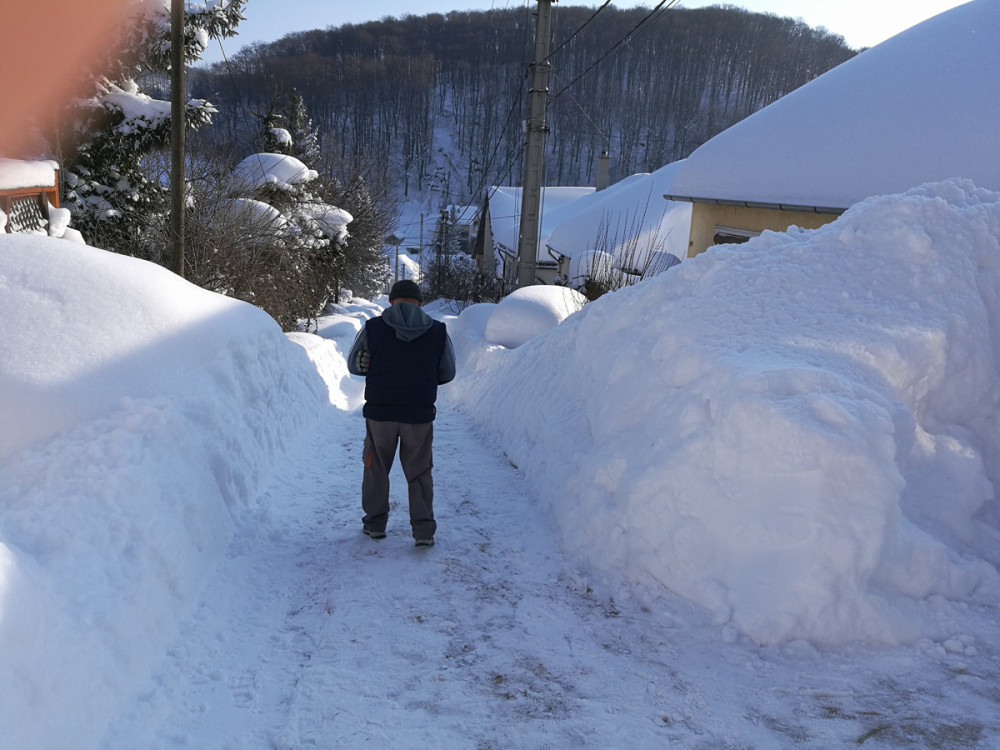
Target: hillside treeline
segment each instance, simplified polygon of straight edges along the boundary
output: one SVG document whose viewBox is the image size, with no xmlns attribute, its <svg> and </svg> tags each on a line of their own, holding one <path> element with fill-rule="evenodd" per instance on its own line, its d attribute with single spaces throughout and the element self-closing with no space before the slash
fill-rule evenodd
<svg viewBox="0 0 1000 750">
<path fill-rule="evenodd" d="M 301 94 L 333 169 L 354 170 L 362 163 L 372 183 L 398 186 L 400 192 L 438 190 L 446 201 L 477 200 L 490 184 L 520 184 L 529 71 L 533 48 L 534 18 L 529 8 L 413 16 L 292 34 L 274 43 L 254 45 L 193 76 L 194 95 L 209 97 L 220 106 L 213 133 L 237 144 L 254 132 L 253 115 L 267 112 L 292 89 Z M 610 153 L 612 182 L 633 173 L 651 171 L 687 155 L 708 138 L 854 55 L 840 36 L 789 19 L 727 7 L 651 12 L 649 8 L 595 10 L 553 5 L 550 90 L 545 183 L 555 185 L 594 184 L 599 153 Z"/>
</svg>

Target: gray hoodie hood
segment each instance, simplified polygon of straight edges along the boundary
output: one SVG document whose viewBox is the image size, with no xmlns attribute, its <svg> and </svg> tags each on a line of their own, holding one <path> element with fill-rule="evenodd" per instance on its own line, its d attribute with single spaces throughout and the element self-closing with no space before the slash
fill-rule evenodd
<svg viewBox="0 0 1000 750">
<path fill-rule="evenodd" d="M 381 317 L 395 332 L 398 339 L 409 342 L 424 334 L 431 328 L 433 321 L 421 308 L 413 304 L 405 302 L 398 302 L 384 310 Z"/>
</svg>

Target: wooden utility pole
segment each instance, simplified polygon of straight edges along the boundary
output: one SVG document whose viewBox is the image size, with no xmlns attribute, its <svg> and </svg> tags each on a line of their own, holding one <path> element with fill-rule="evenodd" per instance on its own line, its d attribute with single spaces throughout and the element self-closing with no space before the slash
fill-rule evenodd
<svg viewBox="0 0 1000 750">
<path fill-rule="evenodd" d="M 522 287 L 535 284 L 537 263 L 544 142 L 547 127 L 545 118 L 548 92 L 548 78 L 551 65 L 548 61 L 550 31 L 551 4 L 557 0 L 538 0 L 534 53 L 529 94 L 529 109 L 526 124 L 526 150 L 521 202 L 521 213 L 518 242 L 518 268 L 517 287 Z"/>
<path fill-rule="evenodd" d="M 185 223 L 184 209 L 185 193 L 185 120 L 184 43 L 184 0 L 171 0 L 171 185 L 171 202 L 169 240 L 170 269 L 180 276 L 184 277 L 184 245 Z"/>
</svg>

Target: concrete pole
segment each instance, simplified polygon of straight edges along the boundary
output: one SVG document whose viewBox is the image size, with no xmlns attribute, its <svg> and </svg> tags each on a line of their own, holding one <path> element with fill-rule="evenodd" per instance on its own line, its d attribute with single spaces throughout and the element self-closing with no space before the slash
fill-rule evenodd
<svg viewBox="0 0 1000 750">
<path fill-rule="evenodd" d="M 184 214 L 185 188 L 184 181 L 185 167 L 185 110 L 184 55 L 184 0 L 171 0 L 171 179 L 171 188 L 169 245 L 170 269 L 182 277 L 184 276 L 184 250 L 185 218 Z"/>
<path fill-rule="evenodd" d="M 547 59 L 548 55 L 551 23 L 551 3 L 557 0 L 538 0 L 534 53 L 529 98 L 529 110 L 526 125 L 526 151 L 521 203 L 521 213 L 518 242 L 518 288 L 535 284 L 536 280 L 544 140 L 547 129 L 545 118 L 548 92 L 548 77 L 551 66 Z"/>
</svg>

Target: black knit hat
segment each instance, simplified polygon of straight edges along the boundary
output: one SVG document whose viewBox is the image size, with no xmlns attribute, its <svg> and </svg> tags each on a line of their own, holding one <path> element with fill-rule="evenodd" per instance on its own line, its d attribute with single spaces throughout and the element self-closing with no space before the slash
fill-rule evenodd
<svg viewBox="0 0 1000 750">
<path fill-rule="evenodd" d="M 396 282 L 392 287 L 389 294 L 389 299 L 390 303 L 399 298 L 413 299 L 422 304 L 422 296 L 420 288 L 415 282 L 409 279 L 403 279 Z"/>
</svg>

